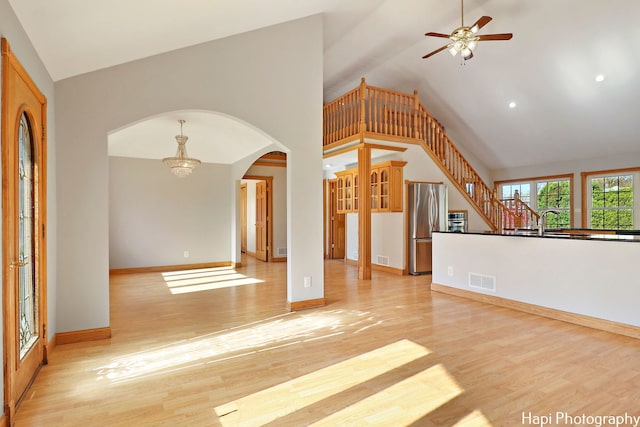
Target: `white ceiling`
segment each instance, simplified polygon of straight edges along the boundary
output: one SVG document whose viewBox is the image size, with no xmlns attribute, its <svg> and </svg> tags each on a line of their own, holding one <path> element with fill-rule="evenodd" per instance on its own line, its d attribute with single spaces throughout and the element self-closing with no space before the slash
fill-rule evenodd
<svg viewBox="0 0 640 427">
<path fill-rule="evenodd" d="M 273 143 L 265 134 L 245 123 L 239 121 L 235 118 L 210 112 L 190 111 L 179 111 L 151 118 L 111 133 L 108 137 L 108 155 L 113 156 L 156 159 L 175 156 L 178 145 L 174 135 L 180 135 L 180 125 L 178 120 L 184 119 L 183 134 L 189 138 L 186 145 L 188 156 L 208 163 L 231 164 Z M 224 145 L 224 149 L 219 148 Z"/>
<path fill-rule="evenodd" d="M 325 13 L 324 89 L 326 102 L 355 87 L 363 75 L 371 85 L 409 92 L 418 89 L 422 103 L 444 126 L 455 143 L 476 156 L 490 169 L 640 152 L 638 109 L 640 62 L 640 0 L 465 0 L 465 21 L 469 24 L 485 14 L 495 19 L 481 30 L 481 34 L 513 32 L 512 41 L 481 42 L 474 58 L 464 65 L 444 51 L 425 61 L 421 56 L 443 45 L 446 40 L 423 36 L 426 31 L 449 33 L 460 24 L 460 2 L 433 0 L 224 0 L 135 0 L 90 1 L 86 0 L 9 0 L 51 75 L 56 80 L 143 57 L 317 13 Z M 597 74 L 605 74 L 605 80 L 597 84 L 594 79 Z M 196 127 L 189 132 L 184 132 L 196 141 Z M 507 108 L 510 101 L 518 103 L 515 109 Z"/>
</svg>

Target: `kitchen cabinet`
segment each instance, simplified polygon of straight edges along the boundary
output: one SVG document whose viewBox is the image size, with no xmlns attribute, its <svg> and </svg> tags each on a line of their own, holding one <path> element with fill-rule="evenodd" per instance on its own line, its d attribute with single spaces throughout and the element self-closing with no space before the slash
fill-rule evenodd
<svg viewBox="0 0 640 427">
<path fill-rule="evenodd" d="M 342 213 L 357 212 L 359 209 L 358 196 L 358 189 L 359 185 L 370 185 L 371 191 L 371 212 L 403 212 L 403 169 L 407 162 L 391 160 L 372 165 L 368 182 L 361 183 L 356 168 L 343 171 L 336 173 L 337 181 L 337 193 L 336 191 L 338 213 Z"/>
</svg>

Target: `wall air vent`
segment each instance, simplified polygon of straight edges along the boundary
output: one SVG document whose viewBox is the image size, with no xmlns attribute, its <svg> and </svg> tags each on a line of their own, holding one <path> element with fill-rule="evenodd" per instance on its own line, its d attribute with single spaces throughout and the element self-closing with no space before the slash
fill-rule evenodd
<svg viewBox="0 0 640 427">
<path fill-rule="evenodd" d="M 376 264 L 387 266 L 389 266 L 389 257 L 387 256 L 377 255 L 376 258 Z"/>
<path fill-rule="evenodd" d="M 476 273 L 469 273 L 469 287 L 486 291 L 496 292 L 496 277 L 492 276 L 484 275 Z"/>
<path fill-rule="evenodd" d="M 287 256 L 287 248 L 285 247 L 281 247 L 277 249 L 277 255 L 280 256 Z"/>
</svg>

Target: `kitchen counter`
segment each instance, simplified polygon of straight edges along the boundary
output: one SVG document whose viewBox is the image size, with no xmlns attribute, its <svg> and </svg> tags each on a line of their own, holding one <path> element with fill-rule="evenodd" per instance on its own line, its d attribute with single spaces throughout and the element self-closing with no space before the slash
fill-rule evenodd
<svg viewBox="0 0 640 427">
<path fill-rule="evenodd" d="M 613 241 L 636 242 L 640 242 L 640 230 L 619 231 L 611 230 L 575 229 L 550 229 L 546 230 L 543 236 L 539 235 L 537 230 L 525 229 L 511 229 L 500 232 L 486 231 L 469 231 L 464 233 L 444 231 L 438 233 L 465 234 L 487 235 L 496 236 L 507 236 L 533 238 L 568 239 L 591 240 Z"/>
<path fill-rule="evenodd" d="M 581 324 L 613 326 L 618 333 L 621 327 L 630 326 L 632 330 L 620 333 L 640 337 L 640 288 L 638 268 L 640 257 L 640 245 L 619 243 L 640 241 L 638 235 L 555 233 L 551 231 L 542 237 L 534 233 L 523 235 L 515 232 L 497 233 L 475 232 L 464 233 L 454 232 L 436 232 L 433 236 L 433 252 L 432 289 L 451 293 L 491 302 L 509 302 L 513 308 L 528 307 L 527 311 L 539 313 L 539 308 L 556 314 L 542 314 Z"/>
</svg>

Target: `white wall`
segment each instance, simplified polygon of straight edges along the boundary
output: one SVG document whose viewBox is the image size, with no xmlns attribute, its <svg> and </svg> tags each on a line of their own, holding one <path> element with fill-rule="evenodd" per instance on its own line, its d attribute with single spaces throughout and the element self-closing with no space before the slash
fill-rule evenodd
<svg viewBox="0 0 640 427">
<path fill-rule="evenodd" d="M 433 245 L 433 283 L 565 311 L 640 327 L 640 312 L 638 308 L 640 289 L 637 285 L 637 262 L 640 257 L 640 242 L 594 241 L 570 239 L 452 233 L 435 233 Z M 469 272 L 495 277 L 496 292 L 482 291 L 468 287 Z M 535 269 L 529 266 L 535 261 Z M 449 277 L 449 266 L 453 273 Z"/>
<path fill-rule="evenodd" d="M 640 152 L 598 158 L 590 159 L 582 159 L 571 161 L 553 163 L 516 168 L 501 169 L 492 171 L 492 176 L 494 181 L 518 179 L 564 174 L 573 174 L 574 214 L 574 227 L 578 228 L 586 225 L 581 224 L 581 207 L 582 199 L 581 172 L 587 172 L 614 169 L 631 168 L 640 167 Z M 606 144 L 606 140 L 601 143 Z"/>
<path fill-rule="evenodd" d="M 281 257 L 287 256 L 278 254 L 278 248 L 287 249 L 287 202 L 286 198 L 287 190 L 287 175 L 285 167 L 259 166 L 254 165 L 247 171 L 247 175 L 258 176 L 273 177 L 272 199 L 273 203 L 273 250 L 272 257 Z M 255 192 L 252 197 L 253 203 L 253 222 L 247 221 L 249 227 L 255 224 Z M 254 236 L 254 247 L 253 251 L 255 252 L 255 226 L 253 230 Z"/>
<path fill-rule="evenodd" d="M 290 253 L 288 267 L 288 301 L 301 301 L 323 297 L 322 225 L 322 16 L 315 16 L 183 49 L 56 82 L 58 160 L 59 258 L 58 279 L 61 284 L 58 297 L 58 333 L 109 326 L 108 258 L 108 187 L 107 134 L 111 131 L 149 117 L 171 111 L 195 109 L 224 113 L 250 124 L 289 150 L 287 173 L 288 246 Z M 231 167 L 232 196 L 228 207 L 232 212 L 238 209 L 239 180 L 256 157 L 247 157 Z M 237 236 L 231 243 L 235 254 L 238 238 L 238 215 L 233 215 L 228 233 Z M 313 287 L 303 288 L 303 276 L 313 277 Z"/>
<path fill-rule="evenodd" d="M 228 206 L 231 199 L 231 166 L 203 163 L 188 177 L 176 178 L 163 163 L 157 160 L 109 157 L 109 269 L 173 265 L 214 262 L 227 262 L 231 260 L 231 244 L 228 230 L 231 220 Z M 189 251 L 189 257 L 184 257 L 184 251 Z"/>
<path fill-rule="evenodd" d="M 48 154 L 47 171 L 47 221 L 48 227 L 46 235 L 47 243 L 47 339 L 51 340 L 57 328 L 56 318 L 56 298 L 57 282 L 56 278 L 57 264 L 57 223 L 56 196 L 57 192 L 56 179 L 56 149 L 55 124 L 56 120 L 55 109 L 54 84 L 14 13 L 7 0 L 0 0 L 0 36 L 7 39 L 12 51 L 40 90 L 47 97 L 47 150 Z M 3 326 L 0 319 L 0 342 L 3 338 Z M 0 370 L 0 380 L 4 383 L 4 372 Z M 4 400 L 4 389 L 0 389 L 0 399 Z M 0 99 L 2 96 L 2 90 L 0 86 Z M 0 303 L 2 303 L 2 295 L 0 295 Z M 0 256 L 2 249 L 0 245 Z"/>
</svg>

